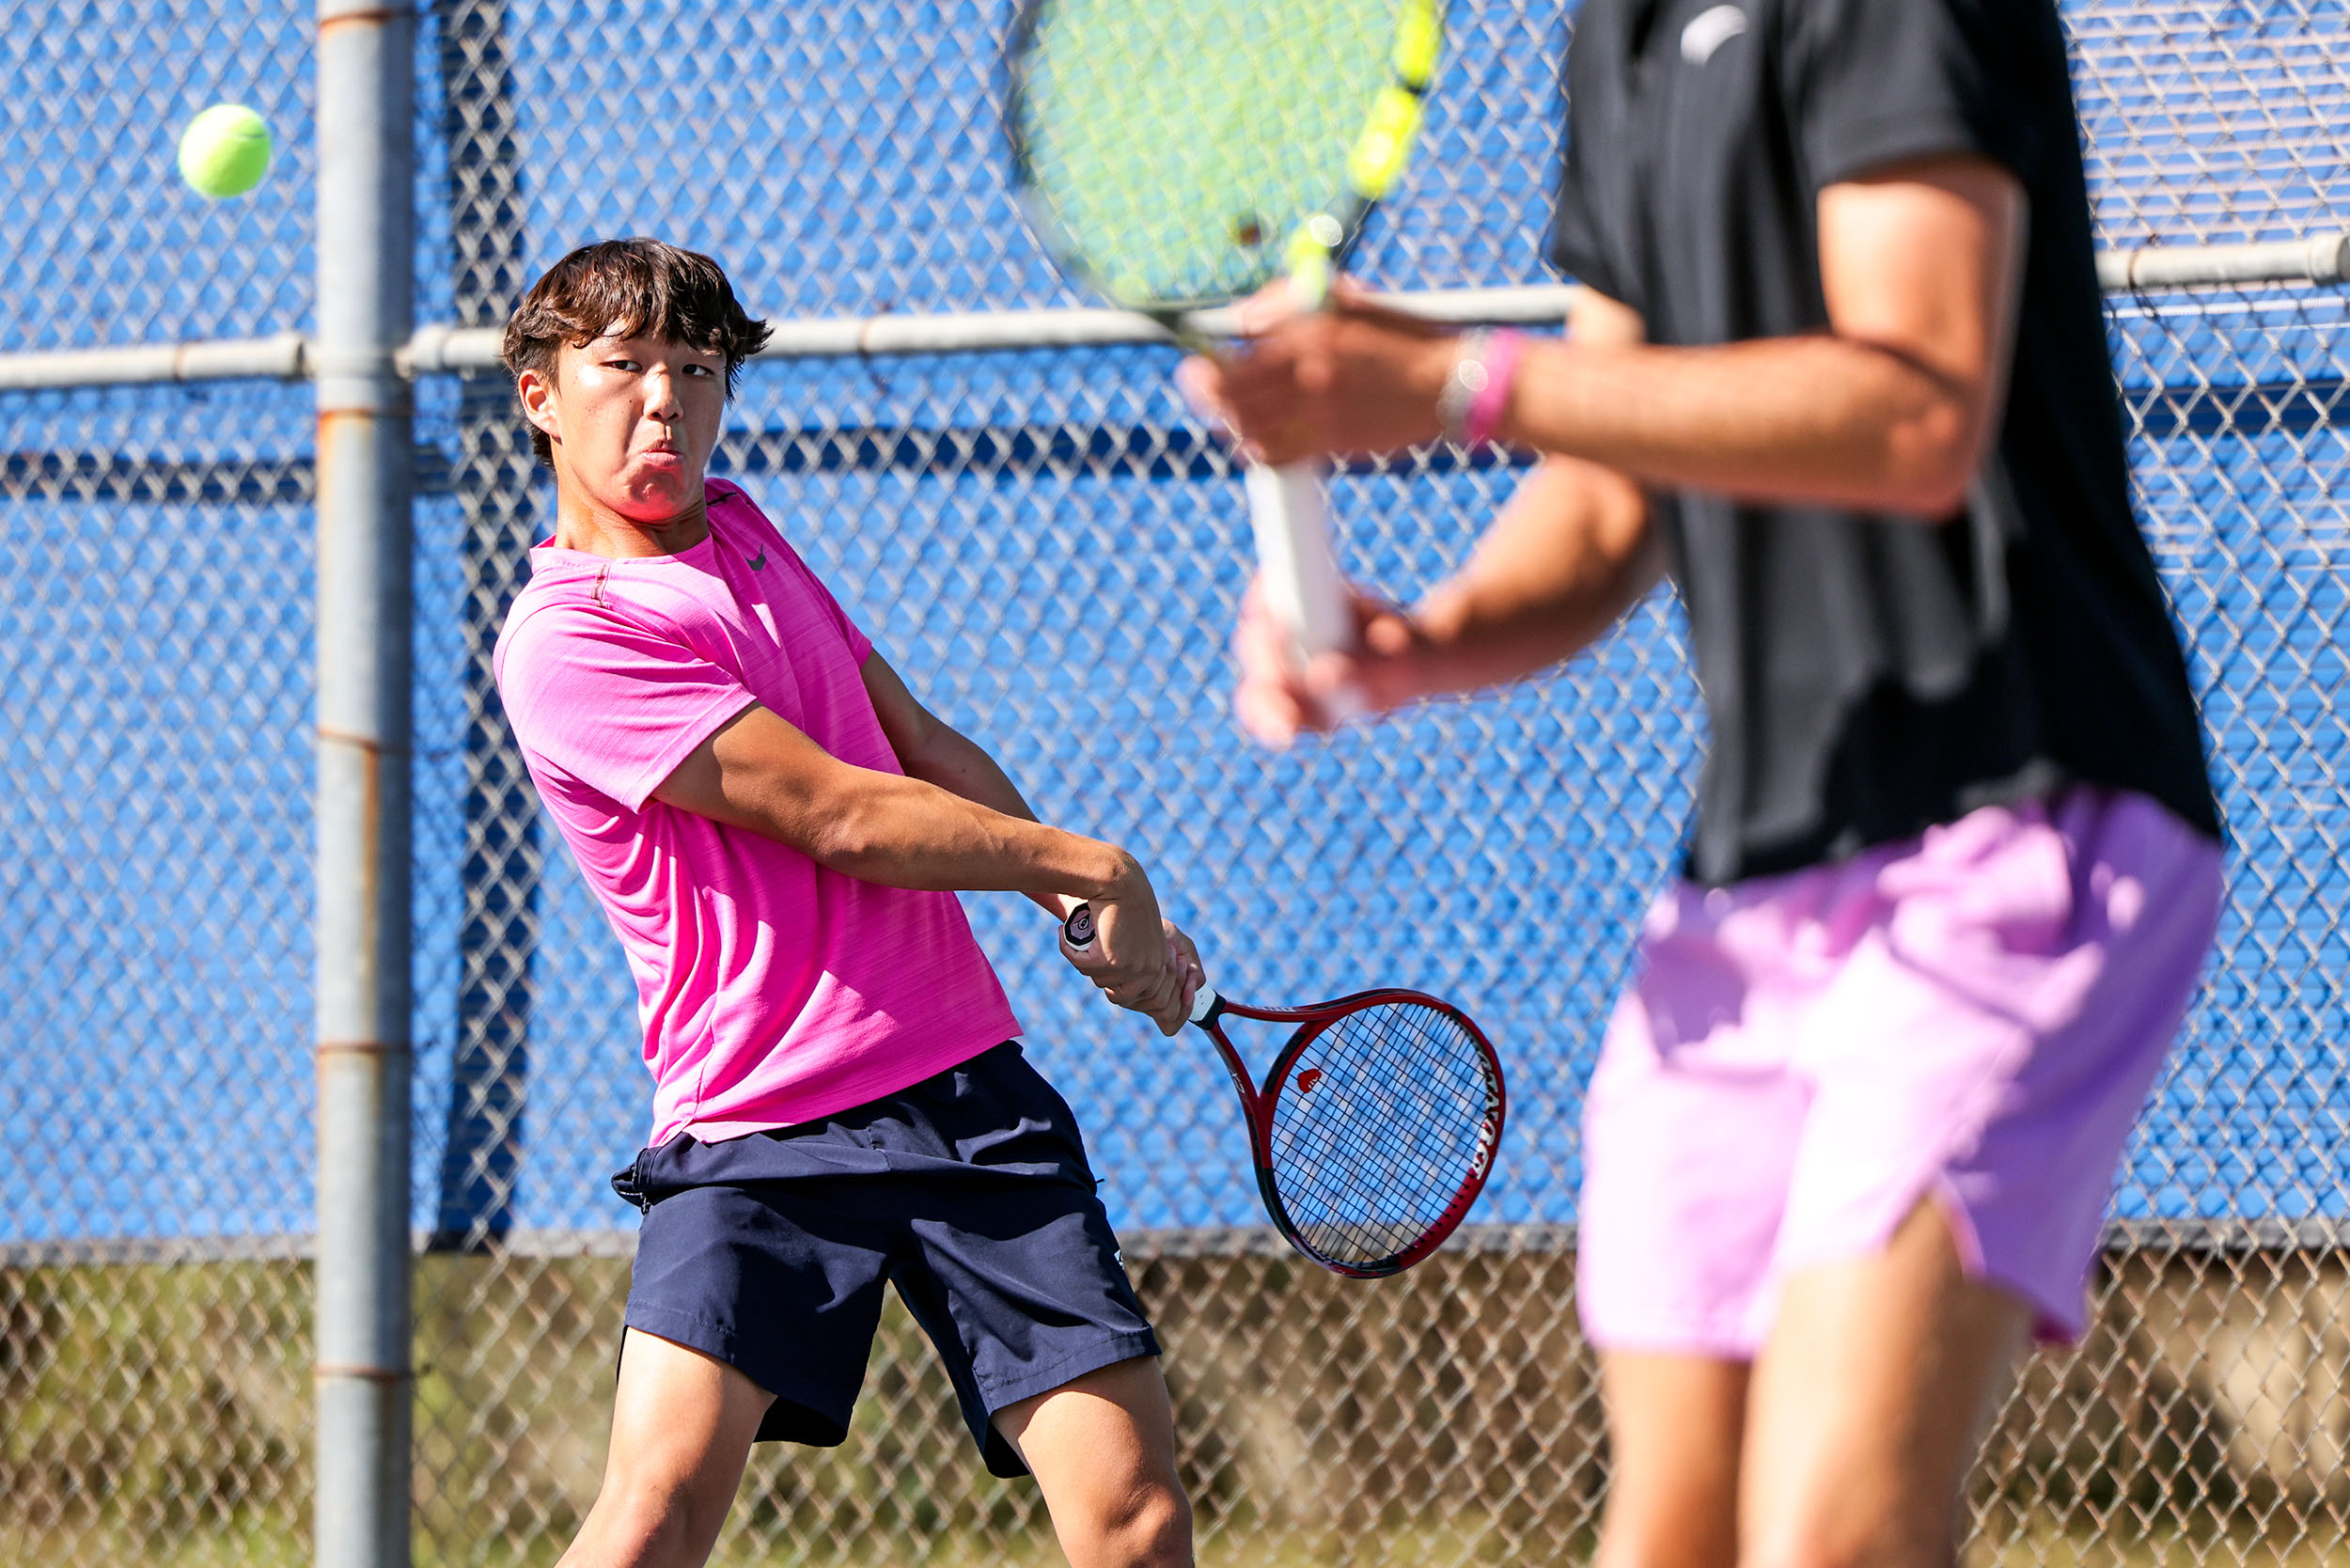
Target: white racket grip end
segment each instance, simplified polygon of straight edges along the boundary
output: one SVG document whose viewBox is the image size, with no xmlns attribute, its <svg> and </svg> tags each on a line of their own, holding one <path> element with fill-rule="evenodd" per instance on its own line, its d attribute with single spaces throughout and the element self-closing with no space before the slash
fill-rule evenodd
<svg viewBox="0 0 2350 1568">
<path fill-rule="evenodd" d="M 1189 1022 L 1198 1024 L 1204 1020 L 1218 999 L 1216 992 L 1209 985 L 1202 983 L 1196 993 L 1189 1016 Z"/>
<path fill-rule="evenodd" d="M 1277 468 L 1250 463 L 1246 478 L 1259 563 L 1269 609 L 1292 631 L 1298 663 L 1323 652 L 1349 649 L 1355 641 L 1351 603 L 1331 542 L 1320 471 L 1312 462 L 1300 462 Z"/>
</svg>

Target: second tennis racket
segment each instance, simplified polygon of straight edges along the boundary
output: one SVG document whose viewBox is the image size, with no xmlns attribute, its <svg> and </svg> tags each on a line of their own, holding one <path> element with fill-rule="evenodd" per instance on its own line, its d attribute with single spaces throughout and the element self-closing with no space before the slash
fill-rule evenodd
<svg viewBox="0 0 2350 1568">
<path fill-rule="evenodd" d="M 1301 1254 L 1337 1274 L 1367 1279 L 1394 1275 L 1433 1254 L 1466 1215 L 1489 1178 L 1506 1121 L 1506 1090 L 1497 1056 L 1478 1025 L 1452 1004 L 1415 991 L 1380 988 L 1295 1008 L 1259 1007 L 1233 1001 L 1202 985 L 1190 1020 L 1210 1037 L 1242 1105 L 1260 1197 L 1276 1229 Z M 1223 1026 L 1233 1017 L 1290 1026 L 1290 1033 L 1261 1081 L 1253 1077 Z M 1070 914 L 1063 935 L 1073 949 L 1089 948 L 1094 934 L 1089 908 L 1081 905 Z"/>
</svg>

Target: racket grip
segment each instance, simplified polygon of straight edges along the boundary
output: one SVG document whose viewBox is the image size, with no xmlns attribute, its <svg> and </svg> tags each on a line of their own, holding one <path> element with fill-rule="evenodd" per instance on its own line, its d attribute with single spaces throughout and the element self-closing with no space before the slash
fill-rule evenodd
<svg viewBox="0 0 2350 1568">
<path fill-rule="evenodd" d="M 1320 653 L 1352 649 L 1355 639 L 1352 603 L 1332 546 L 1321 474 L 1316 463 L 1301 462 L 1275 467 L 1251 463 L 1245 473 L 1263 589 L 1270 610 L 1292 635 L 1294 662 L 1300 666 Z"/>
<path fill-rule="evenodd" d="M 1080 951 L 1089 949 L 1095 940 L 1096 925 L 1089 902 L 1079 902 L 1069 912 L 1063 922 L 1062 939 L 1072 950 Z M 1203 980 L 1195 995 L 1188 1021 L 1199 1025 L 1209 1017 L 1218 1004 L 1217 993 Z"/>
</svg>

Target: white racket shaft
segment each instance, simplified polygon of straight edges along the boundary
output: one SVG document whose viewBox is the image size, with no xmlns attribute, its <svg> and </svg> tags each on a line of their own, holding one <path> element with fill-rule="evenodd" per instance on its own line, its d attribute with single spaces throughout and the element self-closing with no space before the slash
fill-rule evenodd
<svg viewBox="0 0 2350 1568">
<path fill-rule="evenodd" d="M 1262 591 L 1268 609 L 1289 635 L 1291 665 L 1296 669 L 1320 653 L 1351 650 L 1356 638 L 1348 588 L 1338 564 L 1327 523 L 1326 507 L 1319 463 L 1305 461 L 1275 467 L 1251 463 L 1245 471 Z M 1360 704 L 1351 692 L 1340 692 L 1327 704 L 1340 720 L 1359 711 Z"/>
</svg>

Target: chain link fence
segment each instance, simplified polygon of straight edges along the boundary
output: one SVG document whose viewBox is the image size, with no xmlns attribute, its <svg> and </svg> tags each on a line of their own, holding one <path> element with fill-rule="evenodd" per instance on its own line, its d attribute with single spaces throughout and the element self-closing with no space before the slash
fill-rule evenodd
<svg viewBox="0 0 2350 1568">
<path fill-rule="evenodd" d="M 1246 565 L 1237 480 L 1168 389 L 1168 350 L 1099 347 L 761 360 L 731 409 L 717 467 L 746 484 L 931 704 L 995 751 L 1046 816 L 1133 847 L 1236 995 L 1333 995 L 1380 979 L 1451 995 L 1486 1024 L 1509 1061 L 1514 1117 L 1477 1225 L 1411 1275 L 1368 1287 L 1324 1277 L 1266 1242 L 1222 1077 L 1205 1055 L 1099 1006 L 1020 900 L 967 900 L 1043 1065 L 1080 1110 L 1137 1284 L 1162 1327 L 1205 1561 L 1572 1561 L 1589 1553 L 1606 1472 L 1596 1398 L 1572 1310 L 1578 1097 L 1644 902 L 1668 872 L 1702 736 L 1669 597 L 1555 678 L 1272 758 L 1236 740 L 1223 641 Z M 311 398 L 296 382 L 11 392 L 0 405 L 0 1562 L 291 1562 L 307 1557 L 313 584 Z M 2350 972 L 2350 713 L 2344 297 L 2329 286 L 2254 285 L 2111 297 L 2141 513 L 2186 632 L 2234 845 L 2222 948 L 2122 1173 L 2093 1332 L 2074 1353 L 2034 1361 L 1995 1435 L 1976 1489 L 1974 1553 L 2014 1562 L 2312 1560 L 2339 1553 L 2350 1497 L 2342 978 Z M 428 1562 L 553 1561 L 595 1491 L 634 1215 L 603 1186 L 646 1130 L 630 985 L 616 944 L 537 811 L 489 682 L 487 651 L 551 503 L 497 377 L 427 374 L 415 385 L 415 1554 Z M 436 0 L 418 8 L 417 321 L 494 327 L 538 269 L 586 239 L 649 232 L 718 255 L 754 309 L 800 320 L 1073 306 L 1008 201 L 993 123 L 996 0 L 721 7 L 696 0 Z M 0 353 L 270 336 L 310 319 L 309 22 L 290 6 L 46 4 L 0 45 Z M 2068 4 L 2103 243 L 2115 249 L 2303 239 L 2350 228 L 2350 14 L 2319 0 Z M 847 1446 L 756 1455 L 721 1560 L 1056 1561 L 1035 1491 L 980 1472 L 926 1344 L 893 1309 Z M 1460 5 L 1423 153 L 1360 254 L 1375 287 L 1418 290 L 1539 282 L 1568 8 Z M 1336 482 L 1344 553 L 1366 578 L 1406 593 L 1457 562 L 1517 474 L 1500 454 L 1436 449 Z M 255 196 L 210 206 L 170 179 L 171 135 L 219 99 L 260 107 L 281 150 Z"/>
</svg>

